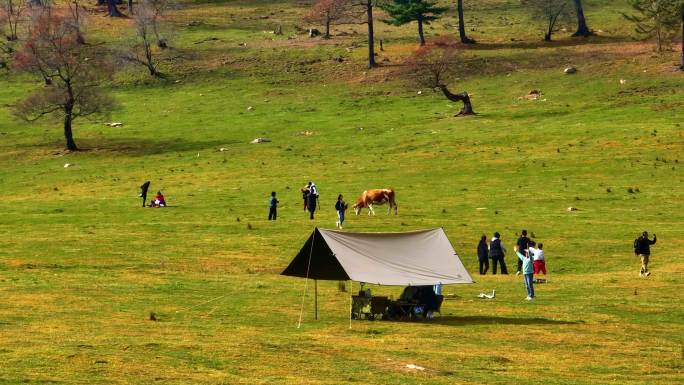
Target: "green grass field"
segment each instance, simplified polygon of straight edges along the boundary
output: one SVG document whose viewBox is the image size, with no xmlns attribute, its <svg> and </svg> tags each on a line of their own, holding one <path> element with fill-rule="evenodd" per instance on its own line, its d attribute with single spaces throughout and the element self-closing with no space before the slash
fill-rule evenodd
<svg viewBox="0 0 684 385">
<path fill-rule="evenodd" d="M 590 40 L 574 40 L 561 32 L 554 43 L 542 44 L 540 32 L 528 23 L 518 1 L 467 2 L 467 20 L 480 44 L 462 53 L 468 70 L 450 87 L 471 92 L 477 117 L 454 118 L 459 107 L 436 93 L 405 84 L 394 75 L 399 62 L 416 46 L 415 25 L 399 28 L 376 24 L 386 49 L 377 56 L 382 68 L 366 71 L 363 26 L 337 26 L 335 38 L 325 42 L 294 33 L 308 2 L 241 1 L 189 2 L 169 13 L 173 41 L 161 68 L 168 80 L 150 80 L 141 68 L 125 68 L 109 86 L 122 107 L 106 120 L 76 120 L 75 140 L 87 152 L 65 153 L 59 121 L 45 121 L 30 125 L 11 116 L 11 105 L 41 84 L 37 79 L 10 71 L 0 72 L 0 311 L 0 383 L 175 384 L 681 384 L 684 377 L 684 173 L 684 76 L 673 70 L 677 52 L 655 55 L 652 43 L 631 40 L 631 27 L 618 13 L 627 9 L 623 1 L 585 1 L 589 26 L 604 31 Z M 349 292 L 339 292 L 337 282 L 319 282 L 319 321 L 314 321 L 311 282 L 304 301 L 304 325 L 297 327 L 305 280 L 279 276 L 315 226 L 335 228 L 334 198 L 341 192 L 351 202 L 365 189 L 391 186 L 396 189 L 400 215 L 348 216 L 345 231 L 399 231 L 443 227 L 477 284 L 446 287 L 441 317 L 424 323 L 348 321 Z M 545 244 L 550 283 L 536 286 L 538 299 L 528 304 L 520 276 L 477 276 L 476 245 L 481 234 L 499 231 L 510 251 L 522 227 Z M 91 17 L 89 37 L 112 44 L 125 40 L 129 21 L 108 19 L 96 14 Z M 657 234 L 648 279 L 640 279 L 631 241 L 644 229 Z M 171 208 L 141 209 L 137 188 L 145 179 L 164 192 Z M 302 211 L 299 188 L 313 179 L 321 191 L 321 207 L 314 222 Z M 447 19 L 426 30 L 428 39 L 457 32 L 453 9 Z M 281 205 L 277 222 L 266 221 L 269 192 L 277 190 Z M 373 287 L 374 292 L 399 296 L 401 287 Z M 542 101 L 520 99 L 534 88 L 543 91 Z M 495 301 L 479 301 L 477 294 L 497 288 Z M 567 63 L 578 67 L 576 75 L 563 75 Z M 271 143 L 249 144 L 256 137 L 270 137 Z M 284 36 L 266 33 L 282 23 Z M 105 127 L 104 121 L 124 122 L 123 128 Z M 407 369 L 407 363 L 425 367 L 424 371 Z"/>
</svg>

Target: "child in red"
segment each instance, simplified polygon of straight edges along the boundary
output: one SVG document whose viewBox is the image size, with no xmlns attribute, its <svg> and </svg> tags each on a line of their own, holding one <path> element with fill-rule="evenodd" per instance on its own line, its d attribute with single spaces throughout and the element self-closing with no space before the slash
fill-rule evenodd
<svg viewBox="0 0 684 385">
<path fill-rule="evenodd" d="M 155 197 L 152 201 L 150 205 L 150 207 L 165 207 L 166 205 L 165 199 L 160 190 L 158 192 Z"/>
<path fill-rule="evenodd" d="M 539 243 L 537 249 L 533 246 L 529 248 L 529 250 L 533 257 L 534 274 L 536 275 L 542 272 L 545 276 L 546 274 L 545 260 L 543 248 L 543 243 Z"/>
</svg>

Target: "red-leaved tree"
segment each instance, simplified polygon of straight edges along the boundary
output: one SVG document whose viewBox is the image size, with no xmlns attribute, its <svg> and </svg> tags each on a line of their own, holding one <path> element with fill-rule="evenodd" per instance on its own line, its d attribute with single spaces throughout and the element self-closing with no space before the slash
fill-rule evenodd
<svg viewBox="0 0 684 385">
<path fill-rule="evenodd" d="M 89 50 L 88 46 L 79 43 L 79 33 L 74 27 L 74 22 L 68 17 L 49 10 L 38 14 L 32 19 L 29 35 L 23 45 L 14 55 L 14 65 L 19 69 L 40 75 L 48 83 L 18 103 L 15 108 L 16 115 L 28 121 L 34 121 L 49 115 L 57 115 L 63 119 L 63 128 L 67 149 L 73 151 L 79 150 L 72 136 L 72 123 L 76 118 L 97 114 L 107 115 L 116 105 L 114 99 L 102 90 L 101 85 L 115 70 L 105 52 Z"/>
<path fill-rule="evenodd" d="M 412 56 L 407 59 L 403 70 L 405 78 L 415 85 L 430 88 L 435 90 L 439 89 L 448 100 L 455 102 L 460 102 L 464 104 L 457 116 L 470 115 L 475 115 L 469 95 L 466 91 L 454 94 L 448 88 L 447 84 L 455 79 L 458 68 L 464 65 L 459 48 L 455 43 L 448 38 L 439 38 L 434 41 L 416 50 Z"/>
</svg>

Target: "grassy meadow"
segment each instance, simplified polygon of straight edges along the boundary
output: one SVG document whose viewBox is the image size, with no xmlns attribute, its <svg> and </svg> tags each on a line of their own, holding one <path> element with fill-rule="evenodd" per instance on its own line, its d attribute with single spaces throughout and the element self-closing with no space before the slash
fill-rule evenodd
<svg viewBox="0 0 684 385">
<path fill-rule="evenodd" d="M 22 122 L 11 114 L 12 104 L 42 84 L 28 75 L 0 69 L 0 384 L 130 384 L 153 383 L 184 384 L 681 384 L 684 377 L 684 76 L 674 70 L 677 52 L 654 53 L 652 43 L 633 40 L 631 27 L 618 13 L 628 7 L 619 0 L 583 1 L 589 26 L 602 32 L 590 39 L 571 39 L 568 32 L 559 32 L 554 43 L 543 43 L 540 30 L 528 22 L 518 0 L 465 1 L 469 32 L 480 44 L 463 48 L 464 73 L 449 88 L 470 91 L 477 116 L 454 118 L 460 107 L 436 93 L 404 83 L 395 74 L 401 62 L 418 44 L 414 25 L 399 28 L 376 24 L 386 49 L 378 54 L 379 69 L 365 69 L 365 26 L 336 26 L 332 40 L 310 39 L 296 30 L 310 2 L 257 0 L 185 1 L 168 13 L 172 49 L 163 54 L 164 81 L 148 78 L 142 67 L 126 67 L 107 86 L 122 106 L 107 119 L 75 121 L 75 140 L 85 151 L 65 153 L 59 121 Z M 319 320 L 313 320 L 313 285 L 301 279 L 279 276 L 315 227 L 335 228 L 334 202 L 339 192 L 352 202 L 366 188 L 395 187 L 400 214 L 387 216 L 382 206 L 375 217 L 348 215 L 344 231 L 402 231 L 442 227 L 477 283 L 446 287 L 442 315 L 427 323 L 348 321 L 349 292 L 340 292 L 337 282 L 319 282 Z M 521 277 L 477 275 L 476 246 L 480 236 L 498 231 L 510 251 L 522 227 L 545 245 L 549 283 L 536 286 L 537 300 L 527 303 Z M 87 38 L 114 46 L 129 40 L 130 21 L 109 19 L 93 11 Z M 648 279 L 641 279 L 631 242 L 644 229 L 657 234 Z M 170 208 L 142 209 L 136 193 L 144 180 L 152 180 L 151 191 L 163 190 Z M 312 222 L 303 210 L 299 188 L 313 179 L 321 192 L 320 209 Z M 425 32 L 427 39 L 457 32 L 454 9 Z M 276 190 L 281 203 L 277 222 L 267 221 L 269 192 Z M 373 287 L 374 292 L 398 297 L 401 287 Z M 496 300 L 480 301 L 477 294 L 497 288 Z M 533 88 L 543 92 L 540 101 L 522 98 Z M 249 144 L 256 137 L 268 137 L 272 143 Z M 562 74 L 568 64 L 578 67 L 575 75 Z M 122 128 L 106 127 L 105 121 L 123 122 Z M 512 255 L 506 257 L 510 270 L 516 270 Z M 269 33 L 281 23 L 284 35 Z M 296 328 L 303 303 L 303 325 Z"/>
</svg>

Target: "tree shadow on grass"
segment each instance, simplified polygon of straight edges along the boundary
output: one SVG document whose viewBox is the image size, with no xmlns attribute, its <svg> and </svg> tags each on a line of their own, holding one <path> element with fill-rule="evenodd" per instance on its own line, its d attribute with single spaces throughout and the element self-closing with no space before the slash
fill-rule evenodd
<svg viewBox="0 0 684 385">
<path fill-rule="evenodd" d="M 556 320 L 538 317 L 532 318 L 500 317 L 498 316 L 439 316 L 427 322 L 436 324 L 454 326 L 481 325 L 558 325 L 564 325 L 583 324 L 585 321 L 574 321 Z"/>
<path fill-rule="evenodd" d="M 192 140 L 177 138 L 154 139 L 140 138 L 98 139 L 82 139 L 79 144 L 85 149 L 90 149 L 91 151 L 117 153 L 132 156 L 138 156 L 155 155 L 173 152 L 181 152 L 206 150 L 217 151 L 222 147 L 238 143 L 239 141 L 230 139 Z"/>
<path fill-rule="evenodd" d="M 593 36 L 588 38 L 578 37 L 562 38 L 549 42 L 540 39 L 536 40 L 517 40 L 506 42 L 488 42 L 484 41 L 473 45 L 460 45 L 469 50 L 479 51 L 508 49 L 513 50 L 527 50 L 543 48 L 558 48 L 596 45 L 634 42 L 632 37 L 625 35 L 617 35 L 615 36 Z"/>
<path fill-rule="evenodd" d="M 177 138 L 149 139 L 150 138 L 108 138 L 96 137 L 82 138 L 76 137 L 76 142 L 79 148 L 78 152 L 96 154 L 117 154 L 135 157 L 139 156 L 158 155 L 169 153 L 196 152 L 209 150 L 216 151 L 242 142 L 232 139 L 192 140 Z M 55 140 L 47 143 L 36 143 L 24 145 L 20 145 L 17 147 L 54 149 L 55 155 L 62 155 L 68 153 L 62 150 L 64 146 L 63 141 L 59 140 Z"/>
</svg>

